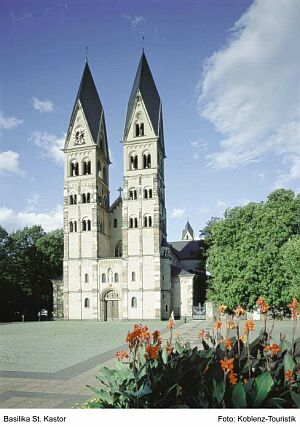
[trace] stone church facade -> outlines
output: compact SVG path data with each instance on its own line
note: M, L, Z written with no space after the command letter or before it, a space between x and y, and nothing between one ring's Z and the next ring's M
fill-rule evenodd
M124 182L118 198L111 203L109 181L110 161L104 111L88 64L86 63L70 121L64 148L64 254L63 289L59 289L59 281L54 281L54 314L72 320L96 320L103 321L120 319L168 319L172 311L178 317L192 315L192 306L199 302L199 275L206 273L199 266L203 242L194 239L193 231L188 221L183 231L182 238L179 242L167 242L164 173L165 150L163 126L162 105L146 56L142 53L128 104L123 137L123 154ZM60 311L55 314L55 307L60 307Z

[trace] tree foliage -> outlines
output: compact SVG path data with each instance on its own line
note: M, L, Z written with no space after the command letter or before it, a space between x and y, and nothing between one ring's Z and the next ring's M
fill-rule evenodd
M209 297L213 301L218 304L225 304L232 308L240 304L251 309L260 295L264 295L275 310L281 310L293 296L299 295L299 280L300 276L297 266L300 255L299 243L300 229L300 195L296 196L291 190L280 189L271 193L265 202L251 203L243 207L237 207L226 211L223 219L218 219L209 223L204 232L208 247L208 270L211 275Z
M63 246L63 234L62 230L57 230L46 234L41 226L26 227L22 230L18 230L10 234L7 233L5 229L0 226L0 291L1 295L0 310L0 321L17 320L24 314L27 319L36 319L38 311L44 308L51 312L52 310L52 284L50 279L62 274Z

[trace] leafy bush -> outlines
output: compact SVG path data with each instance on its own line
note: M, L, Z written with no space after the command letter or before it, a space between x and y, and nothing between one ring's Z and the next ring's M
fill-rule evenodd
M213 333L203 330L199 332L199 348L191 348L190 344L181 340L180 336L173 338L174 319L169 319L170 338L164 345L159 331L150 332L147 326L135 325L133 330L126 335L130 353L118 352L114 370L103 366L98 377L100 388L91 388L96 396L85 404L86 408L295 408L300 408L300 338L294 339L295 323L299 314L298 303L295 299L289 306L293 320L293 339L291 344L281 335L279 344L272 342L273 323L270 331L267 330L267 314L269 307L262 297L257 302L265 320L264 327L257 338L251 342L249 338L255 326L253 320L246 320L242 326L243 307L238 307L233 313L227 314L227 306L221 306L219 310L220 315L215 320ZM224 318L226 323L225 336L221 335ZM243 334L240 333L243 325Z

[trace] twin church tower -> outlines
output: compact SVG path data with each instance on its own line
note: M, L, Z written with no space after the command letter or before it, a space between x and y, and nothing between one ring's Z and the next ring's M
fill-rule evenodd
M182 314L182 305L192 305L193 289L182 291L181 274L184 270L192 287L195 275L180 268L180 257L177 250L167 243L164 172L165 150L163 128L162 104L146 58L143 51L138 67L128 104L123 139L123 158L124 172L123 195L120 187L120 196L114 201L110 201L109 177L110 161L104 111L88 64L86 63L71 118L64 149L64 271L63 302L65 319L90 319L102 321L118 319L168 319L172 309L178 317ZM186 243L193 241L193 232L189 224L186 228Z

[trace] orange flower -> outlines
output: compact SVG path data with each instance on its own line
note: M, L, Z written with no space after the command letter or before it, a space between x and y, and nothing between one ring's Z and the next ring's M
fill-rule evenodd
M261 314L265 314L267 313L269 309L269 305L267 304L266 303L263 297L260 297L256 302L256 303L259 307L260 308L260 312Z
M290 309L292 317L292 319L296 320L298 317L300 313L299 310L299 303L297 299L295 298L293 298L291 303L288 306L289 310Z
M237 374L232 371L231 371L228 373L228 377L230 384L237 384L238 381Z
M219 362L222 369L226 372L232 371L234 366L234 358L229 358L231 359L226 360L228 359L220 360Z
M128 353L125 351L120 351L118 352L117 352L115 356L116 356L119 361L123 361L124 359L128 359L129 357Z
M222 325L222 322L219 320L218 319L215 323L214 327L217 329L220 329Z
M158 346L153 346L149 344L146 347L146 353L150 359L155 360L158 358L158 354L160 347Z
M126 340L128 344L131 351L135 346L142 346L144 342L149 342L150 338L150 333L148 327L146 326L143 327L141 324L135 324L134 327L133 331L129 332L128 332Z
M274 343L273 344L269 346L265 346L264 349L265 352L270 352L273 354L271 355L276 355L279 351L280 353L280 346L279 348L278 344Z
M171 317L168 322L167 328L171 330L173 329L175 325L175 322Z
M160 331L157 330L152 333L153 343L159 345L157 346L161 347L162 341L161 334L160 336Z
M232 339L228 338L229 339L226 339L224 344L226 349L231 350L233 345L233 343Z
M238 306L234 311L235 315L239 317L240 316L244 314L245 310L240 306Z
M295 378L293 376L291 371L289 369L285 374L285 378L287 382L294 382L295 380Z
M254 331L255 327L254 321L252 320L246 320L244 326L244 332L247 333L250 331Z
M235 329L236 325L234 321L230 320L227 322L227 329L231 330L234 329Z
M228 307L225 305L221 305L220 307L219 305L218 311L220 314L224 314L226 310Z
M169 355L171 354L173 350L171 346L170 342L168 339L166 346L166 350Z

